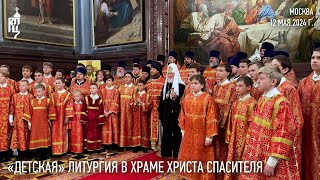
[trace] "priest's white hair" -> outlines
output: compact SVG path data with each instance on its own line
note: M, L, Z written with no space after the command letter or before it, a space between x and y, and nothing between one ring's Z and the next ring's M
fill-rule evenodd
M167 85L168 81L168 77L169 69L174 73L173 84L172 82L172 87L177 96L179 96L179 84L181 84L185 85L186 84L182 81L177 65L174 63L172 63L168 65L167 71L167 75L165 83L163 89L163 100L165 100L166 96Z

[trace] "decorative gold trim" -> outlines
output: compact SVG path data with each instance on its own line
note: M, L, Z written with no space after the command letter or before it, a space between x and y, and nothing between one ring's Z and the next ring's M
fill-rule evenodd
M286 144L290 146L294 145L293 144L293 142L285 138L279 137L272 137L271 141L274 142L278 142Z
M32 143L37 143L46 142L50 142L50 141L49 137L48 139L41 139L30 141L30 145Z
M236 119L239 119L243 121L247 121L249 119L247 117L242 115L237 114L233 117Z
M275 153L271 153L271 156L279 158L286 160L288 160L288 157Z
M264 119L263 119L256 117L254 118L254 122L266 128L271 129L272 129L272 125L271 122Z
M47 107L34 107L33 110L43 110L47 109Z
M120 98L128 99L132 99L132 96L128 95L120 95Z
M64 143L62 142L52 142L52 145L62 145Z

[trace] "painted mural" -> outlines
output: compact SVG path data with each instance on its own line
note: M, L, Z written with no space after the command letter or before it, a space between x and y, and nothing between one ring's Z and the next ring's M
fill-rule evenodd
M93 0L93 15L94 37L95 42L93 46L108 46L126 44L141 42L143 41L143 15L144 9L143 4L143 0Z
M27 41L39 43L58 45L63 46L75 46L74 37L74 14L73 10L74 4L74 0L3 0L4 14L4 21L5 27L8 27L12 22L8 22L8 18L12 17L18 13L21 19L20 18L19 30L21 31L19 35L14 39L15 33L9 32L7 28L4 29L6 39L23 41Z
M260 47L263 42L269 42L273 44L276 50L283 50L288 52L293 62L306 62L310 61L312 50L315 43L320 42L320 30L319 7L316 0L232 0L175 0L175 14L174 21L175 36L174 47L181 57L186 50L193 50L196 54L198 62L205 64L208 58L209 51L214 49L220 51L222 60L227 61L228 57L233 56L236 52L241 51L245 52L250 56L254 54Z

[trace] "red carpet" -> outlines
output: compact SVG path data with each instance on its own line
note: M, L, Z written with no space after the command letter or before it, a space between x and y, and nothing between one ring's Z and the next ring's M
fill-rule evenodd
M156 152L152 152L152 153L144 155L144 156L137 158L127 162L127 167L128 169L126 173L122 173L121 170L121 165L118 166L118 173L98 173L82 178L84 180L106 179L119 180L132 180L130 179L139 180L149 180L158 176L162 174L163 173L158 173L153 170L151 173L132 173L131 174L132 166L131 162L139 161L144 162L157 162L162 161L163 169L161 169L165 172L166 172L168 168L167 161L171 161L169 159L163 158L160 157L156 155ZM143 171L143 168L142 168L138 170L141 172ZM156 163L151 163L154 164Z

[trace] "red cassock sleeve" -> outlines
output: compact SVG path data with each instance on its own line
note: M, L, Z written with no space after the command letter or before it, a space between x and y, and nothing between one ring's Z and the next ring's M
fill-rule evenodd
M49 119L50 120L56 120L56 110L52 100L48 99L47 98L48 109L49 115L48 113Z
M116 89L113 97L112 98L110 110L110 112L117 114L119 113L119 91Z
M74 113L73 104L72 96L71 93L68 92L65 99L66 103L65 101L65 117L67 117L72 118Z
M104 112L103 102L101 98L100 97L99 106L99 110L98 114L99 112L98 120L98 124L101 125L105 123Z
M272 134L270 152L270 156L276 157L281 159L288 160L288 157L290 153L290 151L293 146L293 144L294 134L297 129L297 125L294 120L292 113L290 109L289 103L286 98L282 97L277 100L275 104L274 117L274 119L272 123L273 130Z

